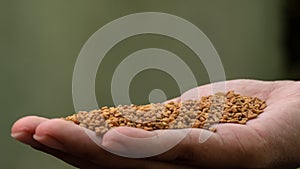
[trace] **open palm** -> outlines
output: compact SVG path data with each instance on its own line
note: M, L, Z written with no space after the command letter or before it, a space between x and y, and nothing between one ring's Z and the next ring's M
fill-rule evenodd
M284 81L267 82L252 80L234 80L226 82L227 90L233 90L243 95L251 96L255 96L265 100L268 106L263 113L258 116L258 118L250 121L245 125L233 124L220 124L217 128L217 132L212 134L204 143L199 143L199 136L208 131L201 129L192 129L186 137L177 145L170 150L162 154L147 158L128 158L115 155L106 151L93 142L83 129L78 126L60 119L49 119L33 116L25 117L17 121L12 128L12 136L22 142L42 151L53 155L77 167L84 168L157 168L165 169L181 168L263 168L296 167L300 162L299 155L300 149L300 82ZM124 127L120 127L106 133L103 139L103 143L108 149L127 148L134 146L131 142L119 139L114 131L134 138L149 137L162 131L149 132L138 129ZM210 94L211 85L205 85L191 90L183 94L182 98L196 99L202 96ZM155 147L157 143L153 142L151 146ZM175 98L174 101L180 101L180 98ZM162 142L168 142L168 140L162 140Z

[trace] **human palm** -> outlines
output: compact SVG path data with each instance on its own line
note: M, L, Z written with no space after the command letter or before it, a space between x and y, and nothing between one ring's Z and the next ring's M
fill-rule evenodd
M226 82L227 90L233 90L243 95L251 96L255 96L265 100L268 105L264 113L260 114L257 119L248 121L246 125L232 124L219 124L217 127L217 132L211 134L207 141L200 143L198 138L204 133L210 132L202 129L192 129L184 139L177 145L167 152L152 157L144 158L129 158L118 156L107 151L95 144L81 127L60 119L49 119L33 116L25 117L17 121L12 128L12 136L18 140L37 149L53 155L79 168L131 168L135 169L140 168L176 169L189 168L263 168L296 167L300 162L298 155L300 151L300 82L284 81L267 82L252 80L235 80ZM108 149L129 148L135 146L129 141L119 139L114 131L134 138L149 137L162 131L150 132L138 129L125 127L120 127L112 130L105 134L103 138L103 145ZM211 85L205 85L191 90L183 94L181 98L196 99L204 95L211 94ZM176 98L172 101L180 101L180 98ZM160 143L153 142L153 147ZM163 142L168 142L168 140L160 140ZM181 132L179 129L174 132Z

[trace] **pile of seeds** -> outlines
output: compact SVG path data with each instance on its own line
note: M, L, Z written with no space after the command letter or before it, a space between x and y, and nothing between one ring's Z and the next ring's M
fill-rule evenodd
M249 120L257 117L262 112L266 106L266 102L256 97L242 96L240 94L236 94L232 91L230 91L226 93L219 92L213 95L205 96L198 100L190 100L179 102L171 102L164 104L161 103L144 105L122 105L115 107L103 107L99 110L85 111L81 111L76 114L63 118L66 120L71 121L81 126L96 132L97 136L106 133L111 127L125 126L138 128L150 131L160 129L198 128L207 129L213 131L217 130L212 125L219 123L232 123L245 124Z

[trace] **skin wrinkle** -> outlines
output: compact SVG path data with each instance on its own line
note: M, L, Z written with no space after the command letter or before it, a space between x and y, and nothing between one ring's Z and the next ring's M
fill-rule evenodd
M253 126L248 126L257 136L259 139L259 140L263 140L259 142L267 143L267 140L262 136L264 135L260 133L262 132L260 131Z
M253 131L253 134L255 134L257 138L258 138L260 143L263 143L263 147L266 147L267 150L270 149L269 145L268 147L268 143L267 140L262 136L265 135L260 132L263 132L258 129L254 127L249 126L249 129ZM267 158L263 158L265 159L262 161L266 161ZM269 151L265 151L267 152ZM268 154L267 156L269 156ZM264 157L266 156L262 156Z
M271 97L274 90L276 90L276 85L273 84L275 83L271 84L271 86L269 90L269 92L267 92L265 100L268 100L266 101L270 100Z
M221 143L222 146L225 146L225 141L224 143L223 135L222 137L220 133L213 133L220 139L218 139Z
M198 143L197 141L198 137L193 137L191 133L196 132L196 130L201 130L199 129L193 129L189 134L182 142L186 142L183 144L181 143L180 149L181 149L177 155L176 158L172 159L173 161L170 162L178 164L187 165L192 167L196 167L198 166L197 163L194 163L193 160L197 160L198 159L194 157L198 157L197 153L193 150L195 150L195 146L197 146L196 142L197 143ZM187 142L192 142L193 144L194 145L190 145L184 144Z
M262 157L263 160L259 159L265 163L264 166L270 166L270 160L267 159L269 159L268 157L272 154L266 154L266 152L270 152L271 151L267 151L271 149L268 145L268 144L267 140L262 136L265 134L260 133L263 131L261 131L254 126L248 126L248 127L256 136L259 140L258 142L261 143L263 143L263 148L265 148L265 151L263 151L264 153Z
M292 81L284 81L281 83L277 82L273 83L275 84L271 86L274 86L271 92L271 95L274 95L272 94L276 95L276 94L281 92L283 88L284 90L286 87L286 85L289 85L291 87L290 85L294 82ZM296 93L292 92L290 93L285 95L286 97L288 96L292 96ZM281 84L283 83L287 83L285 84ZM284 99L283 97L282 99Z
M294 132L298 133L300 131L296 132L298 131L293 127L291 123L287 123L285 120L286 130L287 130L291 133L296 133ZM289 139L287 138L290 142L289 142L290 144L283 144L288 146L291 147L296 147L296 143L295 145L291 144L294 143L294 141L291 142L291 140L295 140L294 138ZM292 148L289 148L289 150L293 150L292 151L296 149ZM297 153L292 153L293 155L297 155ZM294 160L290 157L287 159ZM286 152L289 154L291 154L291 152ZM290 138L292 135L287 136ZM284 141L286 140L284 139L283 139ZM283 123L282 121L281 123ZM293 162L295 161L291 161Z
M274 141L279 139L275 138L270 138L270 142L271 140L273 144L271 145L276 147L273 148L273 153L274 155L274 151L281 147L282 146L278 146L279 144L280 143ZM273 126L275 122L277 124L274 126L279 126L281 125L279 121L274 118L273 117L274 116L269 117L269 120L273 121ZM281 154L280 152L285 151L283 147L282 151L278 151L278 153L276 153L277 157L274 158L282 159L282 156L279 154ZM273 134L269 135L272 136L273 136ZM282 140L281 137L280 140Z
M267 142L267 138L265 138L268 134L267 135L264 131L260 130L260 126L254 125L248 125L247 127L251 130L252 130L255 135L256 133L257 138L259 139L261 143L264 143L264 146L268 148L266 149L269 150L267 149L272 150L268 152L273 152L275 148L274 145L277 145L274 143L272 143L272 146L270 146L270 140L275 140L271 138L268 139L269 141L268 140ZM267 164L265 165L268 166L270 162L267 162L271 160L270 158L266 158L272 156L274 153L271 154L265 154L265 156L263 157L265 157L263 161ZM268 117L271 122L272 120L271 124L274 121L273 116L270 116L270 118ZM267 123L270 124L270 122ZM263 113L262 115L264 115ZM268 132L270 132L269 130Z
M180 157L182 158L180 159L188 160L192 159L193 156L194 158L194 153L195 152L191 151L191 147L187 146L184 147L186 147L183 152L184 153L179 153L184 155ZM192 142L193 142L193 138L191 134L189 132L188 136L188 140Z
M178 159L183 159L187 161L183 162L184 163L188 165L191 165L197 167L199 161L196 160L199 160L199 156L206 155L204 154L197 154L195 151L195 146L197 146L197 144L195 144L195 140L198 144L199 144L196 140L197 140L196 137L190 137L190 142L192 142L194 143L193 145L185 146L185 148L183 152L180 154L186 154L180 158ZM214 139L214 141L217 141L222 142L222 148L223 144L225 145L224 141L222 141L219 139L220 135L218 137L216 133L212 133L215 135L208 139ZM209 151L207 145L205 143L201 143L204 144L201 149L202 149L203 152L208 151ZM202 159L210 159L208 158L210 157L206 156ZM198 129L193 129L196 130L200 130Z
M181 151L180 150L180 154L179 152L178 155L175 160L178 159L187 161L191 160L194 156L194 154L192 150L191 152L191 147L189 146L184 144ZM183 141L185 142L186 139L188 140L187 142L194 142L192 135L191 136L192 130Z
M236 132L232 132L238 146L239 148L237 149L241 151L237 154L239 154L242 155L238 158L242 157L242 159L247 159L248 158L248 154L249 154L247 150L245 148L240 139L237 135Z
M50 136L52 135L44 134L45 137L49 137L49 138L54 140L60 144L60 145L64 146L64 143L54 137ZM63 151L63 150L58 149L61 151ZM65 153L66 152L64 152L64 153Z
M226 147L226 143L225 142L224 137L226 137L226 132L225 134L217 133L213 133L217 136L217 140L221 143L221 147Z
M282 118L281 121L278 121L278 119L274 119L273 117L268 117L269 119L273 121L273 123L277 123L276 127L277 126L282 126L283 122L284 123L285 129L289 130L294 130L294 129L291 125L286 119ZM279 92L286 89L286 87L281 83L274 83L276 84L272 85L273 89L272 89L273 91L269 93L267 100L273 95L275 95ZM295 93L291 93L291 94L286 95L287 98L296 96L295 95ZM283 160L287 157L283 157L279 154L277 158ZM280 138L282 145L286 145L283 143L286 142L285 139ZM289 84L290 85L293 83L290 81L286 81L285 84L285 85ZM271 102L267 104L269 104L276 101L277 100L271 100ZM285 151L286 149L287 148L283 148L282 151ZM286 98L283 98L281 99L286 101ZM286 114L290 114L288 111ZM273 145L278 145L278 143L277 143ZM252 127L250 127L254 129L256 128ZM298 94L297 91L296 94ZM257 133L259 133L258 131ZM280 161L279 159L278 161ZM282 121L283 120L285 121Z
M291 144L287 143L287 138L280 136L282 137L272 138L269 139L273 141L276 140L276 142L272 142L272 145L276 147L277 148L272 148L274 149L270 152L273 152L272 157L273 156L274 158L274 154L276 155L275 158L275 160L276 158L275 163L271 164L271 166L275 166L279 164L277 163L276 162L277 161L289 161L289 157L280 155L282 154L286 154L288 155L293 148L285 148ZM277 121L279 120L273 118L273 117L269 119L275 123L277 124L274 126L282 126L283 121ZM284 124L285 126L290 125L289 123L284 122ZM275 151L276 149L278 151ZM286 151L289 150L288 152ZM285 130L286 132L286 129Z

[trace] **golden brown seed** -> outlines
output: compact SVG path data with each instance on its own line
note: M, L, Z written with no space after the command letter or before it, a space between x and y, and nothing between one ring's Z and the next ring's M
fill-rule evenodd
M125 126L139 128L150 131L158 129L181 128L193 127L196 128L202 128L215 131L210 125L215 124L219 122L224 123L232 123L245 124L249 120L257 117L267 107L266 102L255 97L242 96L231 91L225 93L220 92L213 95L201 97L199 100L189 100L177 103L178 102L170 102L166 104L151 104L138 106L138 105L128 105L113 107L104 106L98 110L93 110L89 112L83 111L65 118L64 119L94 131L98 134L102 134L108 131L108 129L112 127Z
M148 131L152 131L154 129L151 127L144 127L143 129Z
M248 116L248 119L252 119L257 117L259 115L255 114L252 114Z

